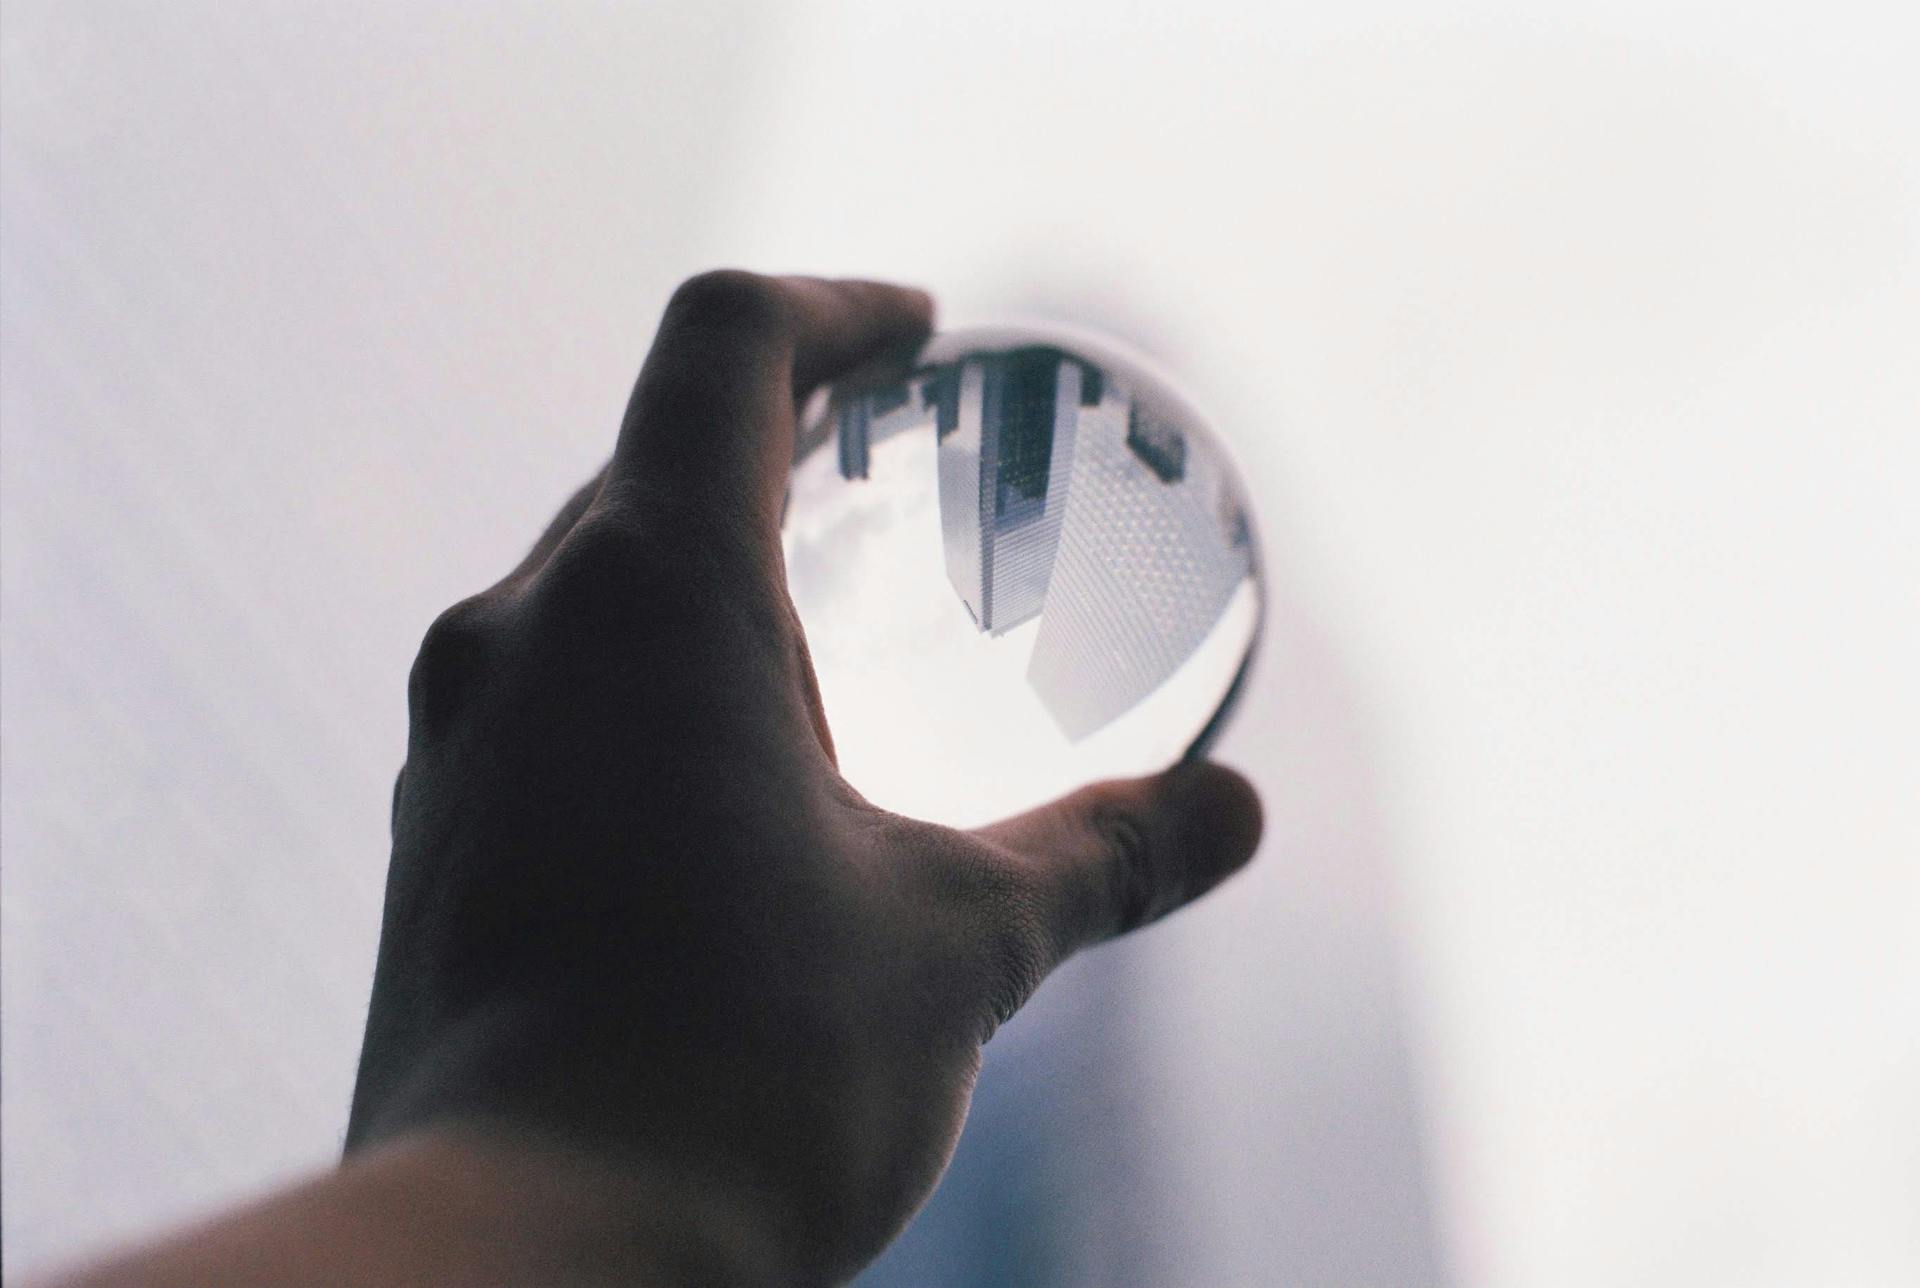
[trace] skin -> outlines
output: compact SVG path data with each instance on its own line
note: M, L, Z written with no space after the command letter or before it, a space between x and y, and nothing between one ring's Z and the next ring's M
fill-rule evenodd
M689 280L673 297L634 390L610 464L565 507L517 569L432 624L409 679L410 744L393 802L393 844L379 959L341 1169L81 1274L72 1283L835 1283L876 1257L928 1195L952 1157L986 1041L1070 953L1152 921L1201 895L1250 859L1260 832L1260 806L1244 778L1208 763L1090 787L1030 813L969 833L903 818L872 806L839 776L798 620L786 592L778 523L800 402L825 380L928 334L932 304L923 293L880 284L714 272Z

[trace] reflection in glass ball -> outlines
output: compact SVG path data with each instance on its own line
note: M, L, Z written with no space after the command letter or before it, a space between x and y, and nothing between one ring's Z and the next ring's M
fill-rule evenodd
M1238 694L1259 635L1262 605L1256 540L1241 479L1218 440L1165 379L1114 343L1062 328L990 327L940 333L916 355L843 379L802 424L783 528L790 592L803 624L843 775L874 804L919 817L968 826L1020 811L1100 777L1150 773L1210 744Z

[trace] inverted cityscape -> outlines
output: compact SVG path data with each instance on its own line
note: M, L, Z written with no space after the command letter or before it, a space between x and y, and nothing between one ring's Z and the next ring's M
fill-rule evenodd
M1063 734L1076 742L1131 709L1173 674L1205 638L1253 567L1249 525L1229 466L1203 434L1188 431L1082 358L1037 344L917 368L904 378L863 391L840 404L835 419L839 472L849 482L867 478L871 452L888 438L932 422L937 438L938 498L947 576L978 630L996 636L1039 616L1026 678Z

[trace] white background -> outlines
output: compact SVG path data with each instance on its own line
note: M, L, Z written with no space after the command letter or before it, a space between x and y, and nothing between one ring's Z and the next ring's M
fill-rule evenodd
M31 1268L327 1162L339 1143L372 958L407 662L437 609L495 578L602 456L666 292L711 263L902 277L935 288L952 318L1047 311L1121 332L1185 375L1248 465L1282 602L1258 686L1222 751L1266 792L1271 832L1255 870L1202 907L1068 972L988 1069L978 1140L1128 1072L1085 1103L1134 1106L1060 1132L1120 1150L1070 1186L1042 1167L1028 1217L1061 1233L1036 1282L1897 1285L1920 1279L1920 91L1920 37L1910 5L1128 4L68 4L10 0L0 21L0 401L4 1217L7 1269ZM939 1221L961 1228L993 1157L970 1140Z

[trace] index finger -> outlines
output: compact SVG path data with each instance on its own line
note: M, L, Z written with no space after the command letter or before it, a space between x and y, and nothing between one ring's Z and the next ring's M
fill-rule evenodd
M796 408L815 387L890 350L915 344L930 332L934 305L924 291L872 281L767 276L722 269L692 278L675 291L627 408L608 478L610 490L647 492L665 489L728 511L744 506L747 520L775 534L793 455Z

